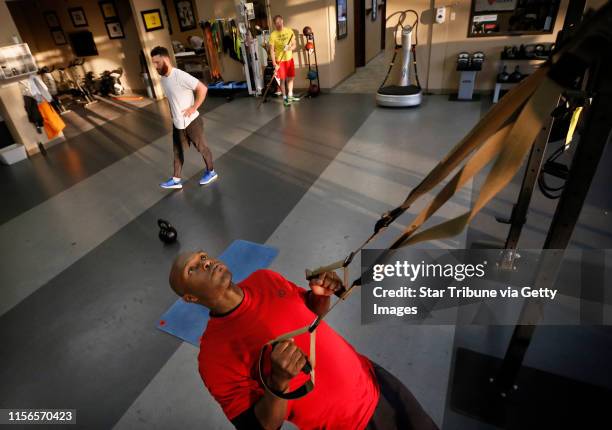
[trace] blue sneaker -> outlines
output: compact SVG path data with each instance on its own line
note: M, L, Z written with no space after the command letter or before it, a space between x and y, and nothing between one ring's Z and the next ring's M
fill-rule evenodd
M180 180L176 181L172 176L170 179L165 182L161 183L160 186L165 189L180 189L183 187L182 180Z
M200 185L206 185L218 179L218 174L213 170L209 170L211 171L205 171L202 177L199 182Z

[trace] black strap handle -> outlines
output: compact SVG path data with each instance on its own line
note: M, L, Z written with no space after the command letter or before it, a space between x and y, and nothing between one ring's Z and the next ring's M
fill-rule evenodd
M259 379L265 389L276 397L287 400L295 400L305 396L314 388L314 383L312 377L312 367L307 358L306 363L302 369L302 372L309 375L309 379L303 384L295 390L288 392L280 392L273 389L269 386L264 376L263 361L264 354L269 345L272 349L277 342L266 344L261 350L258 365Z

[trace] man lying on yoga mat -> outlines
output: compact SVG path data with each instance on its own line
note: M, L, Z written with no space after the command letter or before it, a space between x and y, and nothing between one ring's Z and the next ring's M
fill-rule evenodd
M172 289L187 302L197 303L210 309L210 319L201 340L199 359L199 371L205 385L236 429L279 429L286 419L303 430L314 429L433 429L437 427L408 389L394 376L359 353L324 321L318 328L316 348L316 385L310 393L298 400L284 400L265 390L258 379L258 361L262 345L280 335L309 324L330 306L330 296L341 287L341 281L335 273L328 272L309 282L310 292L297 286L271 270L258 270L237 285L232 282L232 274L223 263L204 252L180 254L173 263L169 278ZM309 351L309 338L306 334L275 345L270 355L267 384L275 391L282 392L298 387L308 378L301 370L306 361L303 351Z

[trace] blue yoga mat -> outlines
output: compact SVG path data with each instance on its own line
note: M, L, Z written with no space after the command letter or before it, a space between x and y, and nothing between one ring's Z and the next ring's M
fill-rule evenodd
M200 343L200 338L205 329L209 316L208 309L200 305L186 302L179 298L162 316L158 324L159 329L177 337L198 347ZM243 240L235 240L219 257L228 267L233 276L233 282L237 283L243 280L255 271L269 266L279 253L278 249L271 247Z

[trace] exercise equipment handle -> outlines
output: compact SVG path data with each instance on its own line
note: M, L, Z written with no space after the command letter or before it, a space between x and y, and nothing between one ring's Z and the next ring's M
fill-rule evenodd
M344 267L345 260L341 260L325 266L322 266L312 270L306 269L305 271L306 279L309 281L315 279L320 275L324 273L333 271Z

